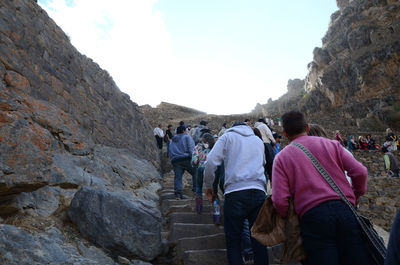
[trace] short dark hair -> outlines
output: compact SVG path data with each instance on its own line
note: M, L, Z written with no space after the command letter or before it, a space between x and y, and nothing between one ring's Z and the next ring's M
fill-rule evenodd
M180 126L184 125L184 121L180 121L179 124Z
M388 152L388 148L385 146L384 145L381 149L381 151L385 153Z
M245 119L244 122L249 122L251 120L249 119Z
M186 131L186 127L184 126L178 126L177 129L177 134L180 134Z
M305 132L307 123L305 117L303 113L299 111L289 111L291 112L286 112L282 117L282 124L283 128L289 137L291 137Z
M170 123L167 127L167 128L171 128L172 126Z

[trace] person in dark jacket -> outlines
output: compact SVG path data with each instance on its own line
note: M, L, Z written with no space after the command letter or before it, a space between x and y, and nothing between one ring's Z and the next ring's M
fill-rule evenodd
M388 246L387 251L387 255L385 260L384 265L396 265L400 264L400 209L397 213L393 223L392 228L390 234Z
M186 126L179 126L177 129L177 133L172 139L169 145L169 153L175 176L174 179L174 191L176 199L183 199L182 188L182 177L185 170L192 175L192 180L193 186L192 190L194 191L196 186L196 170L192 167L191 163L191 159L194 148L194 141L190 136L185 133L186 129Z

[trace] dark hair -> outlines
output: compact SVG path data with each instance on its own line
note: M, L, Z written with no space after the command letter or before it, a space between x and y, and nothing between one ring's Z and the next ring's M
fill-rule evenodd
M180 121L179 124L181 126L185 125L184 124L184 121Z
M257 136L262 140L262 136L260 130L257 128L253 128L254 134Z
M247 124L243 122L239 121L235 121L232 126L233 127L237 126L246 125L247 127Z
M289 111L291 112L286 112L282 117L282 122L283 128L289 137L295 136L297 135L305 132L307 123L304 114L298 111Z
M385 153L388 152L388 148L385 146L384 145L381 149L381 151Z
M202 140L203 138L205 142L209 144L209 148L212 149L215 143L215 141L213 135L210 134L210 133L206 133L202 136Z
M315 136L328 138L326 132L323 127L317 124L309 124L309 129L310 129L308 133L309 136Z
M186 131L186 127L181 125L182 126L178 126L176 130L178 135L179 134L186 132L184 131Z
M169 128L173 126L170 124L166 127Z
M222 123L224 124L221 126L226 127L226 123Z
M259 118L258 121L258 122L262 122L265 123L265 120L263 118Z
M251 120L249 119L245 119L244 122L249 122Z
M201 122L200 120L200 125L206 126L207 124L207 122L203 120Z

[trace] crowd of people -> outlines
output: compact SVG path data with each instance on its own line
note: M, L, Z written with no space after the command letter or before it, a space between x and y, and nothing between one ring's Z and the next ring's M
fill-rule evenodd
M354 216L348 207L328 184L301 150L290 144L282 148L280 142L281 136L273 130L274 124L272 119L260 118L254 123L249 119L235 122L230 129L225 122L218 133L212 134L205 120L193 127L181 122L174 132L171 124L163 134L161 124L153 130L158 146L161 150L163 140L167 145L168 154L174 171L174 190L176 199L183 199L182 186L182 176L186 170L192 177L192 190L195 194L196 212L201 214L203 206L203 193L211 203L218 199L218 187L224 195L223 221L226 240L227 255L229 264L268 264L268 253L266 248L250 236L250 230L267 196L268 184L272 189L272 201L277 212L284 218L288 214L289 200L293 199L295 212L299 215L303 243L307 257L302 264L374 264L370 256L361 231ZM398 143L397 138L390 129L387 130L386 141L381 149L370 135L360 136L357 142L351 135L347 142L337 130L335 139L330 140L322 126L307 123L305 117L301 112L292 111L284 114L278 124L282 126L283 135L292 143L296 142L309 150L332 177L350 202L356 207L367 188L367 168L357 161L349 150L382 150L384 157L385 169L395 177L399 176L399 165L393 153L397 148ZM400 227L400 213L394 223L390 239L387 264L400 264L398 231Z

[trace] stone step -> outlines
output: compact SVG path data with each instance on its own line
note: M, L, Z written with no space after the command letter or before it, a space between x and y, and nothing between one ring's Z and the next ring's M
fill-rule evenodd
M184 251L195 250L220 249L224 249L226 246L225 241L225 237L224 233L220 233L220 234L206 236L187 238L183 238L178 240L176 248L177 248L177 258L180 260L184 260Z
M169 220L170 224L177 223L182 223L201 224L213 224L213 218L211 213L205 213L199 214L192 212L174 212L169 215Z
M188 204L186 205L181 205L173 206L169 207L168 211L169 213L178 212L195 212L195 206L193 205ZM203 205L203 208L202 213L212 213L213 211L213 207L210 205Z
M224 249L212 249L208 250L195 250L185 251L184 254L184 265L227 265L228 263L226 255L226 250Z
M172 223L171 226L170 241L173 243L177 243L178 240L184 238L198 237L200 236L213 235L217 234L224 233L224 231L223 226L219 225L209 224L194 224L176 223Z

